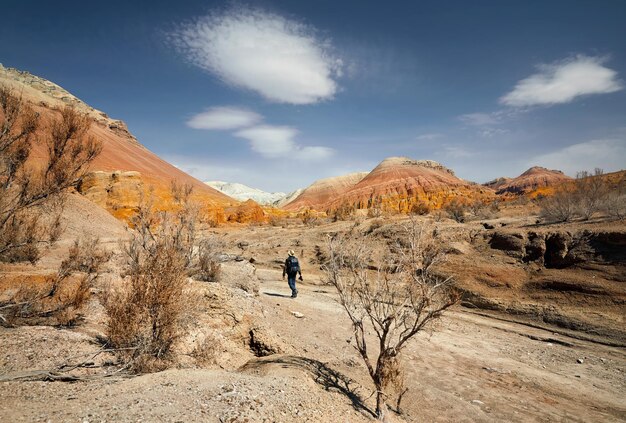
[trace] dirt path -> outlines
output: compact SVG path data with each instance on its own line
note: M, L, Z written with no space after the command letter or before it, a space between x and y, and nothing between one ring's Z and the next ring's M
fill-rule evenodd
M478 315L459 308L447 315L432 334L421 334L406 350L408 392L403 400L404 417L409 421L581 421L626 421L626 350L571 338L548 331ZM371 386L359 358L350 343L351 333L348 321L334 297L331 287L306 284L299 284L299 297L295 300L290 299L287 284L280 280L280 274L272 270L258 270L261 281L261 296L270 311L266 317L275 331L303 350L309 357L323 362L356 380L355 388L363 398L369 397ZM292 312L304 313L304 318L296 318ZM374 404L370 398L366 403L371 408Z
M138 421L189 422L371 422L372 389L364 368L352 345L352 335L348 319L337 302L332 288L320 284L316 277L305 275L306 283L299 285L300 294L296 300L289 299L290 291L277 270L260 268L255 272L261 281L260 297L265 322L289 349L286 353L254 359L238 371L191 369L178 369L130 378L117 377L72 383L58 382L0 382L0 421L48 422L134 422ZM557 421L590 422L626 422L626 352L622 349L579 340L532 327L482 316L459 308L447 314L434 332L421 334L407 349L405 356L408 392L402 402L403 416L389 413L390 421L429 422L550 422ZM99 349L88 334L45 327L0 329L0 373L52 367L63 358ZM13 369L11 363L23 363Z

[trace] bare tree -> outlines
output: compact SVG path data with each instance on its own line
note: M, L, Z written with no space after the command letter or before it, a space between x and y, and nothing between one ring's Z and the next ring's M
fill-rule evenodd
M39 127L39 117L28 104L6 87L0 85L0 261L37 261L39 257L39 245L56 240L60 232L60 214L67 189L75 186L82 180L88 165L101 151L102 145L87 135L90 124L89 118L68 106L60 111L60 117L54 120L48 129ZM45 146L45 158L40 161L30 159L36 143Z
M324 267L328 282L335 286L339 294L339 300L351 320L357 349L365 364L376 389L376 415L382 420L386 407L389 386L397 385L402 376L399 356L410 340L459 300L458 292L450 287L453 278L440 276L433 269L444 257L433 240L415 220L411 219L404 232L405 238L392 245L382 245L376 250L377 241L373 238L330 237L328 242L329 258ZM367 333L371 330L376 334L377 346L372 352L368 347ZM401 397L407 390L401 389L399 393L398 408Z
M585 171L578 172L575 183L576 187L576 192L578 203L578 212L584 220L588 220L593 214L599 211L604 207L607 200L610 188L608 182L603 178L604 172L601 168L595 168L593 175L589 172Z

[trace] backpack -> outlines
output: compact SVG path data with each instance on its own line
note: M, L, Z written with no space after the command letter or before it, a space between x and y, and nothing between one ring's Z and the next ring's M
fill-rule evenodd
M287 260L286 265L286 269L288 274L293 274L297 273L300 269L299 267L299 263L297 258L293 256L289 256Z

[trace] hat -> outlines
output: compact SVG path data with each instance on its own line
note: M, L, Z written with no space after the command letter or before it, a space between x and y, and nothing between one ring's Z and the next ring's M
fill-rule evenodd
M293 250L289 250L288 253L289 256L294 256L295 254Z

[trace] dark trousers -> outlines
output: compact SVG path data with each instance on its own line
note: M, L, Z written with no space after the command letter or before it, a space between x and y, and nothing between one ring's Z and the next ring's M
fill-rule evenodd
M295 274L289 274L287 275L288 279L288 283L293 295L297 294L296 283L296 279L297 273L293 273Z

